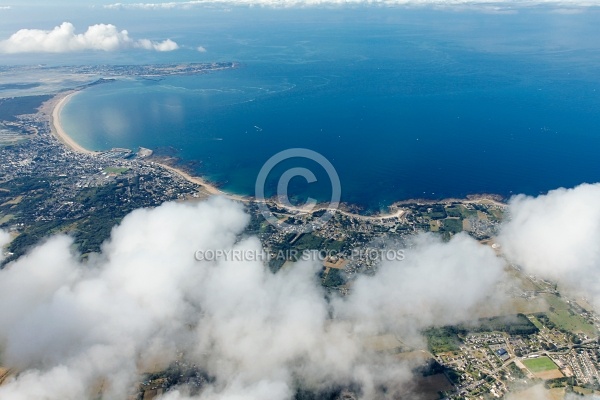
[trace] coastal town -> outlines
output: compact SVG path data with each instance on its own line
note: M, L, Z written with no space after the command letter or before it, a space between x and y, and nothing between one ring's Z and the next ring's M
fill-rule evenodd
M249 228L259 235L270 252L274 253L296 242L300 246L310 243L304 250L321 250L339 253L334 255L339 259L349 258L357 248L361 248L360 257L348 262L338 262L351 274L373 268L379 260L367 255L391 241L402 244L402 238L418 232L439 232L447 238L464 230L482 239L489 239L501 217L503 205L493 200L483 199L465 202L448 201L443 204L414 203L391 206L388 214L368 216L346 211L344 205L336 211L331 221L313 234L299 235L287 229L276 229L265 222L253 199L224 193L214 186L181 170L175 157L158 156L148 149L113 149L101 152L88 151L72 141L57 123L61 109L73 91L67 91L45 102L38 111L21 114L14 120L2 122L8 132L0 140L4 140L2 169L5 183L2 226L12 232L17 239L13 241L6 262L25 253L26 246L21 247L20 243L34 244L39 238L35 225L53 226L52 231L61 232L60 225L68 226L79 225L84 221L95 220L101 210L117 213L107 220L105 232L95 240L81 240L95 245L78 249L84 254L98 250L102 240L106 239L111 227L130 211L140 207L154 207L166 201L205 198L214 193L244 202L255 220L262 219L260 223ZM309 212L294 208L287 208L268 198L267 203L281 219L292 225L310 224L321 211ZM77 229L73 229L74 236L85 235ZM99 203L90 210L87 203ZM109 199L118 203L119 207L110 204ZM20 138L14 143L15 134Z
M592 393L599 383L598 375L600 347L598 334L600 326L600 319L598 315L581 307L575 300L562 297L557 293L546 292L547 300L561 309L559 313L555 310L547 312L482 320L480 325L436 328L427 332L430 350L452 384L451 390L444 391L444 396L451 399L474 398L500 398L510 392L538 383L543 383L548 390L562 390L566 388L577 393ZM540 287L546 286L543 281L539 281Z
M182 170L175 157L162 155L150 149L113 149L101 152L81 151L70 143L60 125L60 110L70 92L63 92L51 98L40 96L37 104L28 99L26 104L18 104L22 98L4 99L12 108L23 111L3 121L0 133L2 180L0 184L0 226L14 238L6 250L3 266L27 253L28 249L50 234L65 233L71 235L82 258L99 251L111 230L128 213L140 207L155 207L167 201L199 201L215 194L228 196L216 187ZM460 399L479 399L500 398L511 392L525 389L535 384L544 384L547 389L590 393L600 388L600 349L598 338L600 318L588 304L560 293L556 284L524 273L517 265L509 265L510 273L522 280L521 286L509 288L514 301L533 304L538 301L546 306L507 317L489 318L471 326L434 327L424 332L428 348L418 349L392 345L381 351L400 356L415 352L424 353L424 379L437 378L435 398ZM283 205L270 198L265 204L282 224L281 228L264 220L257 199L229 196L243 203L251 219L244 235L258 235L269 257L268 266L275 273L309 252L323 264L319 277L326 291L344 296L351 291L354 278L362 274L374 274L382 261L402 261L403 250L410 247L414 234L430 232L448 241L456 234L467 234L498 252L502 251L494 241L506 206L495 197L483 196L461 200L397 202L381 215L361 215L343 204L338 210L317 209L311 212ZM200 388L209 378L195 366L182 360L164 371L149 373L133 391L131 399L150 400L181 383ZM341 388L337 398L357 398L350 388ZM0 369L0 383L19 371ZM318 220L326 211L333 214L327 224L319 224ZM139 74L159 73L163 69L141 68ZM308 226L315 229L297 231L294 226Z

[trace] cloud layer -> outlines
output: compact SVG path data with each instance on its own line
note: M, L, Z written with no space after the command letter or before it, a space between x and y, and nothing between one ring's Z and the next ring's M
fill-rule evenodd
M445 243L433 235L417 235L405 251L404 261L384 262L374 276L358 276L348 297L325 296L317 276L319 262L303 261L272 274L258 257L196 261L194 255L197 250L219 250L241 254L263 254L258 238L242 236L249 218L239 204L220 198L214 198L196 204L168 203L154 209L139 209L126 217L103 246L103 251L83 263L73 251L71 238L55 236L0 271L0 344L4 364L23 372L0 388L0 399L85 399L97 397L99 386L108 400L126 398L143 372L164 368L182 355L213 377L201 393L191 398L185 388L166 394L162 400L211 399L291 400L299 386L321 391L341 384L358 386L361 399L414 398L409 390L414 364L374 350L372 339L380 334L392 334L415 349L425 345L420 333L424 327L459 323L497 310L483 309L507 300L499 289L505 282L504 263L492 250L461 233ZM538 275L580 284L591 293L600 295L600 250L600 184L556 190L540 197L517 196L509 203L509 220L502 226L500 238L506 257ZM535 387L530 398L546 398ZM0 232L0 245L9 239Z
M126 30L119 31L116 26L109 24L98 24L88 27L87 31L81 34L76 34L73 24L65 22L51 30L27 29L21 29L7 39L0 42L0 53L64 53L90 50L113 51L131 48L138 48L159 51L171 51L180 48L175 42L169 39L159 42L154 42L147 39L135 40L131 38Z
M383 384L390 393L405 393L413 365L374 351L367 343L374 334L392 332L410 343L423 343L418 330L432 323L454 323L477 316L477 309L488 301L502 275L502 263L490 249L461 234L446 244L431 236L420 237L406 251L406 260L386 264L375 277L360 277L351 296L327 300L316 274L321 265L304 261L273 275L261 261L225 259L199 262L193 256L198 249L261 253L262 247L257 237L241 238L248 217L239 204L216 198L197 204L167 204L152 210L134 210L114 231L100 254L83 263L71 251L71 240L63 236L54 237L0 271L0 341L4 363L23 371L17 378L0 387L0 400L93 398L98 387L104 384L105 398L123 399L129 394L141 372L165 367L181 353L215 378L197 399L242 399L281 400L292 399L299 381L306 388L323 389L336 385L358 384L363 399L375 399L385 396L378 391ZM171 400L186 398L184 390L165 397Z
M546 5L561 7L589 7L598 6L598 2L593 0L474 0L190 0L188 1L179 1L155 3L116 3L103 6L109 9L139 9L154 10L177 9L187 9L197 6L208 4L243 5L275 7L295 7L328 6L364 5L379 6L421 6L454 7L466 6L471 7L479 7L484 6L495 7L499 9L521 7L528 7Z
M600 300L600 184L585 184L572 189L558 189L536 198L522 195L514 197L509 204L509 221L503 226L499 240L507 257L512 261L524 267L532 273L570 284L585 289Z

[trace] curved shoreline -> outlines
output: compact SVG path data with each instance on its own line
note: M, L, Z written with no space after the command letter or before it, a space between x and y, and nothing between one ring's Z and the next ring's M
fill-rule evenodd
M50 115L50 125L52 134L63 144L71 150L78 153L92 155L98 155L102 152L89 150L80 145L68 135L62 126L61 121L61 112L66 105L80 90L73 90L56 95L43 107L46 114ZM221 195L237 201L250 201L248 197L226 193L199 177L192 176L182 170L160 162L152 161L152 162L192 183L199 185L211 195Z
M52 134L63 144L68 148L77 153L92 155L98 155L102 152L88 150L79 144L68 135L62 126L60 116L61 112L66 105L80 90L71 90L57 95L46 103L42 109L50 118L50 125ZM498 206L505 206L507 205L489 196L482 195L480 198L472 199L413 200L404 200L396 202L390 205L392 212L384 214L365 215L338 208L337 211L347 216L365 220L379 220L396 217L402 218L409 210L401 206L409 202L428 203L442 203L456 201L467 203L492 203ZM245 202L260 201L253 197L233 194L224 192L214 185L202 178L197 176L193 176L179 168L156 161L150 161L154 164L159 166L191 183L198 185L210 195L219 195L235 201ZM326 209L327 207L317 207L311 210L307 210L300 207L290 207L273 200L267 200L264 202L273 204L290 211L300 213L311 213Z
M51 131L55 137L73 151L84 154L89 154L91 155L98 154L98 152L89 150L80 145L68 135L62 126L60 117L64 106L80 91L75 90L61 94L60 94L53 98L50 105L52 108L50 115L50 123Z

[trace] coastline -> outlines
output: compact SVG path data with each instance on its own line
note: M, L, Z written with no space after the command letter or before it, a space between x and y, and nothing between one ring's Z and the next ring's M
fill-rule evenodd
M262 202L267 204L271 204L289 211L304 214L313 213L329 209L325 206L318 206L310 210L303 209L302 207L290 207L274 200L264 199L266 200L258 200L251 196L236 195L222 191L214 185L209 183L201 177L193 176L181 169L158 161L150 161L190 182L198 185L206 191L210 195L216 195L223 196L229 199L245 203L254 202ZM409 210L395 206L393 211L387 214L365 215L355 213L347 211L340 207L336 211L344 215L362 220L367 220L371 221L397 217L402 218Z
M73 140L66 132L62 126L60 116L64 106L80 91L76 90L72 90L58 95L49 101L48 108L51 108L51 112L47 112L50 117L50 125L52 134L61 142L74 152L85 154L95 155L100 153L86 149Z
M464 198L455 198L431 199L408 199L395 202L389 207L402 207L408 204L418 204L422 205L433 204L461 203L466 204L481 204L494 205L500 207L504 207L508 206L508 203L503 196L495 194L471 194L473 195L468 195Z
M226 197L232 200L244 202L249 202L253 200L251 197L247 196L237 195L224 192L200 177L194 176L191 175L181 169L160 162L154 161L149 161L179 176L187 181L198 185L211 195L218 195Z
M79 144L69 136L62 126L60 115L64 107L75 95L79 93L79 90L72 90L58 94L47 102L40 110L50 117L50 125L52 134L63 144L72 151L83 154L94 155L99 155L101 152L89 150ZM247 202L251 200L249 197L226 193L199 177L192 176L186 172L178 168L156 161L149 161L177 175L190 182L198 185L211 195L221 195L233 200Z
M61 125L60 114L65 106L80 90L76 89L58 94L43 105L40 111L49 117L51 132L61 143L74 152L95 156L102 152L87 150L70 137ZM465 199L419 200L404 200L393 203L389 207L391 212L384 214L365 215L345 209L345 204L341 203L337 211L347 216L365 220L380 220L393 217L402 218L409 211L402 205L409 203L419 203L426 204L455 202L472 203L490 203L504 208L507 204L498 200L499 196L493 195L475 195ZM147 160L146 162L155 164L189 182L197 185L210 195L219 195L232 200L246 203L258 200L251 196L238 195L225 192L201 177L193 176L181 169L156 160ZM267 199L263 202L297 213L312 213L322 210L326 210L328 206L318 206L311 210L307 210L300 207L290 207L273 200Z
M245 196L226 193L199 177L193 176L186 172L178 168L156 161L151 161L156 165L158 165L188 181L198 185L204 189L211 195L220 195L232 200L246 203L251 202L262 202L267 204L271 204L289 211L304 214L313 213L328 209L328 206L318 206L310 210L303 209L302 207L290 207L274 200L264 199L266 200L258 200L251 196ZM347 211L340 207L335 210L346 216L362 220L369 221L381 220L394 217L401 218L406 215L408 209L392 206L394 210L386 214L364 215Z

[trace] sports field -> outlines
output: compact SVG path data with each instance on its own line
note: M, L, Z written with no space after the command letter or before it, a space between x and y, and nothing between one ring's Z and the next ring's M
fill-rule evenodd
M556 365L550 358L546 357L540 357L538 358L523 360L522 362L531 372L535 374L535 373L553 370L558 369Z

